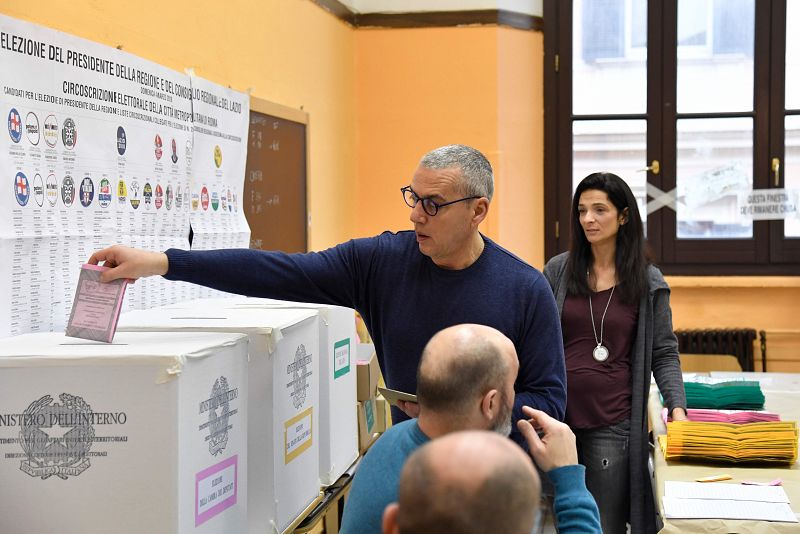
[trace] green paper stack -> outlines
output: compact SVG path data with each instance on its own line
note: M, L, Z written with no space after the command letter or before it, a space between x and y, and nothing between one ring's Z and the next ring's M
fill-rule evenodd
M704 383L693 381L684 383L688 408L738 409L743 410L759 410L763 408L765 399L758 381L749 381L736 380L717 383Z

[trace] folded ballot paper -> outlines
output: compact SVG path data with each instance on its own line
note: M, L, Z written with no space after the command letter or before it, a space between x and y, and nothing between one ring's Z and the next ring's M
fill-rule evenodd
M120 279L107 283L100 282L100 274L109 268L103 266L84 264L81 268L70 317L65 332L67 336L111 343L115 333L125 290L128 283L128 279Z

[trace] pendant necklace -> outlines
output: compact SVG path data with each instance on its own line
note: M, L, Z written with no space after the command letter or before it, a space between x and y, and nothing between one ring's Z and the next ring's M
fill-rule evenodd
M600 337L598 338L594 320L591 295L589 295L589 301L590 313L595 341L596 341L597 345L593 350L592 354L594 359L599 362L603 362L607 360L609 356L609 350L602 344L603 334L604 320L613 295L616 284L611 289L610 295L601 319ZM587 270L587 281L590 273Z

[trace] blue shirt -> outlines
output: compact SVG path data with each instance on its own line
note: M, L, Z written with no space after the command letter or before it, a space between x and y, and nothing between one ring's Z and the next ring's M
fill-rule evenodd
M380 534L382 527L382 514L387 505L398 500L399 479L406 459L418 448L430 440L420 429L415 419L402 422L391 427L383 434L369 450L357 468L349 495L345 505L340 534Z
M560 420L564 418L566 399L566 380L560 320L550 286L540 272L486 237L484 250L473 264L462 270L444 270L419 251L413 230L395 233L387 232L375 237L352 240L321 252L294 254L246 249L199 251L168 250L169 270L165 277L171 280L182 280L238 294L304 302L315 302L355 308L362 316L375 344L380 366L388 387L412 393L416 391L416 370L424 347L432 336L444 328L463 323L474 323L495 327L512 341L517 351L520 367L515 386L514 420L520 417L523 404L539 409ZM403 412L393 409L393 421L398 422L408 418ZM523 441L518 433L513 436L519 442Z

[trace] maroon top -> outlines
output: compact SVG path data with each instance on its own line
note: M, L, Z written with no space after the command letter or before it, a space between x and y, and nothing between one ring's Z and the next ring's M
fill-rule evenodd
M611 295L611 289L592 294L592 307L597 338L601 336L601 319L610 295L611 299L603 324L602 344L609 350L607 361L597 362L592 355L597 342L593 332L588 297L567 295L564 302L561 321L563 333L567 380L567 398L566 421L570 427L582 429L602 427L618 423L630 417L631 403L631 356L637 327L638 305L623 302L619 288Z

